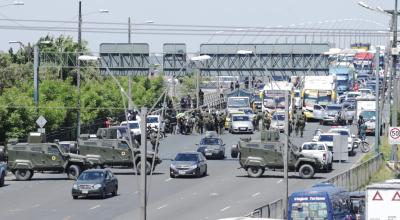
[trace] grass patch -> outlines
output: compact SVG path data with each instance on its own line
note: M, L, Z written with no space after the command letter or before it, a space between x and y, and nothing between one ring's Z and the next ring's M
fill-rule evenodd
M380 151L383 155L383 159L386 161L390 160L391 150L391 145L389 145L387 137L382 137L382 142L380 147ZM364 155L361 160L360 160L358 164L360 164L370 159L375 156L375 152L372 145L371 147L371 151ZM400 151L398 151L398 158L400 158Z
M386 180L391 179L395 179L396 177L395 173L393 173L384 163L379 170L374 174L372 176L370 180L369 184L383 182Z

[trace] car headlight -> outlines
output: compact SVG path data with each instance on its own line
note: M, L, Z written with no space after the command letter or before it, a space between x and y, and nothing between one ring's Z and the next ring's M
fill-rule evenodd
M175 169L176 169L175 165L173 163L172 165L171 163L170 168Z
M190 169L196 169L197 168L197 164L193 164L195 165L190 166Z
M102 185L100 184L96 184L92 187L95 189L98 189L102 187Z
M78 189L78 185L75 183L74 183L72 188L74 189Z

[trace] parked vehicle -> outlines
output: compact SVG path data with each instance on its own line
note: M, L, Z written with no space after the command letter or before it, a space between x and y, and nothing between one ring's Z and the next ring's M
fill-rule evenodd
M7 164L4 162L0 161L0 187L4 186L5 181L5 177L7 174Z
M198 146L197 151L198 152L202 153L207 159L209 158L213 158L224 159L225 157L225 144L224 144L222 139L216 135L215 134L209 135L205 134L207 135L201 139L199 144L195 144Z
M8 165L11 172L15 175L17 180L30 180L33 176L35 171L55 171L67 173L70 179L76 179L82 171L92 167L93 163L85 156L69 153L65 153L61 150L59 145L55 143L45 143L45 136L43 133L31 132L28 137L28 143L19 143L18 140L12 139L7 143L7 147Z
M275 130L268 130L266 131L262 131L261 136L262 140L252 140L249 138L242 138L237 145L232 146L231 151L231 157L236 159L239 155L239 163L242 168L247 171L248 175L251 177L261 177L266 169L275 170L283 170L283 159L282 152L284 145L279 139L279 132ZM302 178L312 178L317 171L323 169L323 164L315 157L306 156L301 154L299 148L294 145L290 144L288 149L289 159L288 165L289 170L299 172L299 176Z
M229 130L231 134L236 133L251 133L251 135L254 131L253 125L252 121L249 116L242 114L233 114L231 118L231 125Z
M193 176L197 177L206 176L207 174L207 164L206 159L201 152L182 152L182 153L178 153L174 159L171 163L170 168L170 177L173 178L180 176Z
M92 196L96 196L100 197L104 200L110 193L115 197L118 193L118 181L112 172L108 169L91 169L83 172L81 174L75 182L72 187L72 195L73 199L77 199L81 196L87 197Z
M302 144L301 149L301 154L308 157L314 157L318 159L321 164L323 164L322 170L327 171L328 171L332 170L333 156L332 152L330 151L329 150L326 144L322 142L306 142Z
M164 128L163 124L163 120L161 116L159 115L148 115L147 118L147 122L146 120L147 126L149 126L153 128L161 129L161 132Z
M370 185L366 187L366 210L365 219L400 219L399 203L400 199L400 184L398 180L391 180L381 183L377 183Z
M129 122L125 121L122 121L120 125L121 126L128 126L126 125L129 124L129 127L131 131L134 135L139 135L141 134L140 123L139 121L128 121ZM153 125L152 127L154 127Z
M280 132L284 132L285 128L285 112L274 112L272 115L271 123L270 126L271 128L279 130Z

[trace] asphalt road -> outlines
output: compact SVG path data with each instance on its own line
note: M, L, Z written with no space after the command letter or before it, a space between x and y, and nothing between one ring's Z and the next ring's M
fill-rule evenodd
M247 177L247 173L241 169L237 169L239 165L237 159L230 159L230 146L236 143L242 135L223 134L223 139L227 147L226 152L227 158L223 160L208 160L208 176L201 178L183 178L171 179L168 172L170 163L169 159L174 157L177 152L195 150L195 144L200 140L201 135L171 135L162 141L160 148L160 156L165 159L162 164L156 168L155 174L148 179L148 219L182 220L218 219L223 217L242 216L258 207L282 197L283 193L283 174L279 172L266 172L263 177L255 179ZM0 219L39 219L43 220L102 219L139 219L140 206L139 199L138 179L130 169L113 169L119 181L119 196L104 199L85 199L73 200L71 194L72 181L66 179L66 174L46 174L36 173L32 180L24 182L15 181L14 175L7 177L6 186L0 189ZM350 168L363 154L358 152L355 157L350 157L350 161L343 163L334 163L334 170L330 173L317 173L314 179L307 180L299 179L296 173L289 173L289 188L291 192L313 185ZM322 127L315 123L307 123L304 138L292 137L292 142L299 144L305 141L310 141L315 130ZM323 130L328 130L330 126L322 126Z

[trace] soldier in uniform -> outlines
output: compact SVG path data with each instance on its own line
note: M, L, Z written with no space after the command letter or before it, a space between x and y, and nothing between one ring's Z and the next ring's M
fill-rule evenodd
M263 129L269 130L270 129L271 119L269 113L266 112L264 115L263 125Z
M150 134L149 138L152 145L152 148L154 152L156 149L156 144L158 149L159 143L157 143L157 132L153 131L151 133L150 131Z
M219 130L219 134L222 135L224 131L225 117L223 113L221 113L218 118L218 124Z
M303 134L305 126L305 121L306 121L305 117L304 112L302 112L299 117L298 124L299 122L300 136L303 137Z
M255 120L255 128L256 130L260 130L260 121L262 120L263 116L262 112L261 111L257 112L257 114Z

